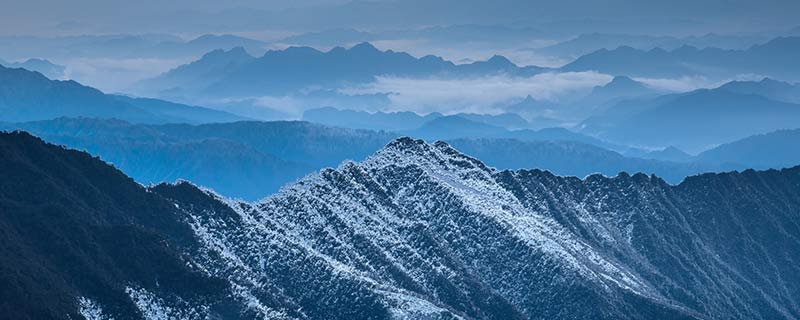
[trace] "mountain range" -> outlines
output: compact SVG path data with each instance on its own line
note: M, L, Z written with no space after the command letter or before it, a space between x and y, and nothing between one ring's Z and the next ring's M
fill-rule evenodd
M40 73L20 68L7 68L0 65L0 121L15 122L45 120L61 117L81 117L114 118L137 123L161 123L174 122L189 123L220 122L242 120L246 118L220 111L201 107L180 104L154 99L133 98L106 94L96 89L82 85L74 81L51 80Z
M800 50L800 37L779 37L764 43L740 50L725 50L717 48L707 48L699 49L688 45L672 50L657 49L641 50L626 46L610 49L601 49L580 57L560 69L564 71L596 71L609 74L656 78L678 78L686 76L705 76L717 79L730 79L742 74L756 74L787 81L799 81L800 66L793 57L792 53Z
M800 271L794 261L800 259L800 192L800 168L699 175L673 186L655 176L621 174L612 178L595 175L582 179L560 177L541 170L495 170L441 142L433 144L407 138L396 139L362 162L347 162L302 179L273 196L255 203L232 201L185 182L144 187L90 155L47 144L25 133L0 134L0 175L13 178L0 180L0 206L12 213L0 216L3 239L0 281L3 314L23 318L211 318L352 319L356 318L477 319L591 318L596 319L791 319L800 314Z
M337 128L304 122L243 122L197 125L141 125L115 120L62 118L54 120L20 123L0 123L0 130L25 130L50 142L89 152L112 164L144 185L188 180L230 197L256 200L277 192L281 187L317 170L338 165L342 161L363 159L401 134L397 133ZM616 152L611 150L621 147L562 129L553 128L537 131L525 130L488 137L454 137L447 141L466 154L481 158L489 165L502 169L540 168L561 175L581 177L596 173L612 176L622 171L656 174L671 183L679 183L686 177L698 173L755 167L764 169L789 167L800 163L800 155L793 152L799 141L778 132L760 138L752 137L713 149L694 157L674 148L654 151L627 149ZM755 138L757 143L747 142Z
M768 81L747 83L751 89L733 89L745 86L741 83L733 83L714 89L700 89L686 93L672 94L655 97L624 100L607 107L605 112L586 120L581 124L582 132L591 134L607 140L627 145L659 147L672 146L691 152L699 152L721 144L744 138L751 135L767 133L776 130L797 128L800 120L800 104L775 100L753 93L755 87L770 90L772 82Z
M66 67L55 64L45 59L39 59L34 58L19 62L7 62L0 59L0 66L3 66L7 68L23 68L32 71L38 72L51 79L61 79L65 77Z
M760 35L732 35L708 34L697 36L679 37L626 34L588 33L541 48L533 49L537 53L572 59L588 54L600 49L612 50L621 47L629 47L641 50L651 50L657 48L668 50L673 50L687 45L699 48L715 48L731 50L737 50L745 49L755 44L770 40Z
M435 56L414 57L404 52L382 51L367 42L348 48L337 47L325 52L309 47L292 47L282 50L272 50L257 58L248 56L243 50L217 51L205 55L202 59L169 71L153 79L143 81L134 89L152 94L176 94L228 97L283 95L316 88L331 89L372 82L379 76L457 76L461 77L506 74L521 76L530 76L548 69L532 66L520 67L501 56L494 56L488 60L458 65Z

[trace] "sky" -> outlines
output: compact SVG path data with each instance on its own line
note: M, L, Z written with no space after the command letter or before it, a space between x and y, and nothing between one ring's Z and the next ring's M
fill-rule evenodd
M112 0L1 0L0 5L0 32L6 35L32 34L45 35L87 33L124 33L161 32L191 34L214 32L251 32L259 30L287 30L296 32L334 28L382 29L393 28L411 28L434 25L467 24L511 24L536 26L544 29L555 28L560 30L581 29L635 30L641 28L660 33L683 33L710 32L723 30L744 32L765 31L788 28L799 24L800 0L679 0L665 1L643 0L617 0L595 1L573 0L503 0L489 1L467 0L385 0L381 1L311 0L278 1L234 0L230 1L190 0L159 1L153 0L128 1Z

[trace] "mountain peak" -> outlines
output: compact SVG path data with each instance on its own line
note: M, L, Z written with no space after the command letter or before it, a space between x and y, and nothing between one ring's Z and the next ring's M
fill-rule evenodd
M514 65L511 61L504 56L500 55L493 55L487 62L493 65L504 65L502 66L509 65Z
M463 169L478 169L482 171L489 171L487 166L478 160L463 154L443 141L437 141L432 144L427 143L424 140L403 136L392 141L383 148L367 159L363 164L368 167L377 168L394 165L402 166L415 165L437 171L441 170L456 171Z
M380 50L375 47L375 46L368 42L362 42L350 48L351 51L362 52L380 52Z

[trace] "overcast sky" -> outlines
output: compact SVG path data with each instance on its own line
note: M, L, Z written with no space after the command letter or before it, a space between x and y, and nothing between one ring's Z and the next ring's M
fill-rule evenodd
M489 1L467 0L393 0L377 1L314 0L273 1L239 0L175 0L167 1L145 0L130 1L110 0L0 0L0 34L110 33L130 33L161 32L190 34L276 30L302 31L352 27L361 29L410 28L428 25L471 24L512 24L559 28L567 28L582 24L588 29L617 24L620 29L635 32L640 28L654 32L694 33L709 31L753 32L775 30L799 25L800 0L604 0L499 0Z

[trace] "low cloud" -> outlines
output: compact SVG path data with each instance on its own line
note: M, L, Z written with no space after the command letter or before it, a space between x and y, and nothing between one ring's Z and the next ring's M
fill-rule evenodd
M391 110L408 110L422 113L435 112L451 113L460 112L493 113L502 112L502 107L505 103L523 98L529 95L536 99L558 102L568 100L587 93L595 86L608 83L613 77L595 72L567 72L565 73L545 73L527 78L499 76L465 79L448 79L432 78L428 79L387 77L378 77L376 82L359 87L349 88L340 91L345 94L359 94L390 93Z

